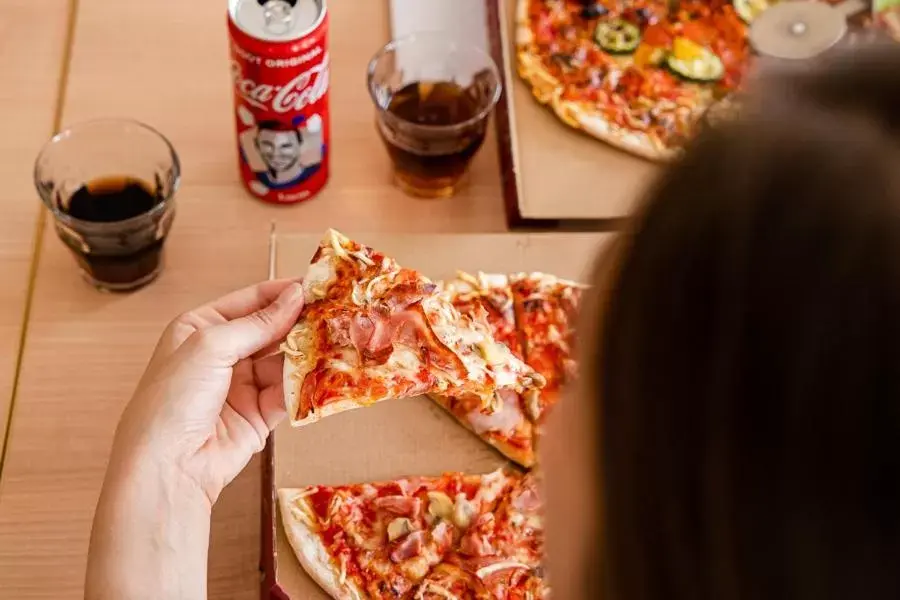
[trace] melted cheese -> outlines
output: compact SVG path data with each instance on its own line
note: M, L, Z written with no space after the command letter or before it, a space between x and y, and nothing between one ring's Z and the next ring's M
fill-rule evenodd
M507 477L502 468L484 475L482 478L481 486L477 492L475 498L476 504L490 504L496 499L506 486L507 482Z
M417 374L423 365L416 351L406 346L398 344L395 347L385 366L391 372L399 373L406 376L413 376Z
M285 342L282 346L282 350L285 354L290 362L296 367L296 377L301 380L312 367L312 363L314 359L313 336L313 331L305 321L296 324L287 337Z
M347 570L347 558L346 554L340 554L340 571L338 579L338 583L342 586L346 584Z
M328 289L335 279L336 275L335 269L332 263L332 257L324 252L321 257L315 262L310 264L302 284L304 292L304 302L311 303L323 298L327 295Z
M423 299L422 305L429 317L429 321L436 336L459 356L465 366L469 381L483 382L489 373L497 386L519 388L519 375L531 372L528 368L516 358L506 346L498 343L476 327L465 327L461 325L466 323L453 308L439 297ZM461 385L462 381L453 381L454 385Z
M309 509L307 503L303 502L298 502L295 498L290 507L290 511L293 517L298 521L303 523L308 527L315 530L318 530L318 519Z
M405 561L400 564L400 570L410 579L414 581L419 581L427 575L431 566L426 556L418 556Z
M480 579L484 579L491 574L498 571L514 568L530 570L530 567L526 564L515 561L502 561L497 563L485 566L477 570L475 574Z
M322 248L330 246L337 257L349 260L350 258L345 246L349 244L350 240L335 230L330 228L326 233L325 239L322 244Z
M508 276L501 274L491 274L480 272L478 275L482 288L501 288L508 285Z
M415 379L423 365L416 351L404 345L396 344L392 353L384 364L374 366L364 367L364 370L369 376L390 381L394 379ZM345 372L355 372L359 369L358 362L358 357L355 351L349 348L343 350L340 357L330 359L328 365L332 369Z
M458 596L446 589L433 582L424 582L422 586L417 593L416 598L418 600L424 598L424 594L427 592L437 595L447 600L461 600Z

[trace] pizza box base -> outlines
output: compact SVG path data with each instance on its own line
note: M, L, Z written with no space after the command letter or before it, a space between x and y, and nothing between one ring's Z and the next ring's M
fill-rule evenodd
M329 598L306 574L300 566L284 534L275 497L276 488L323 484L342 484L377 481L412 475L439 475L444 471L488 472L507 463L502 456L465 429L430 400L422 397L382 402L374 406L335 415L306 427L294 429L286 422L271 435L263 459L262 562L262 598L305 600ZM353 238L396 258L401 265L415 268L434 279L451 277L457 269L492 272L542 271L577 280L586 280L594 259L610 238L609 234L494 234L476 235L360 234L344 231ZM277 277L302 276L322 235L296 234L273 236L270 275Z
M632 212L648 184L652 182L660 171L660 165L624 152L562 123L548 106L541 105L532 96L529 85L518 76L515 43L515 14L517 0L486 0L488 31L492 54L502 73L504 92L494 116L497 131L507 216L512 226L551 227L574 229L616 228Z

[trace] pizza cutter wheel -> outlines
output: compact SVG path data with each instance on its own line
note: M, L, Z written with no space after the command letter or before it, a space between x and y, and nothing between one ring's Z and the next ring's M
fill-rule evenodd
M847 17L865 8L864 3L857 0L848 0L835 6L814 0L791 0L780 2L769 7L755 18L750 28L749 39L757 53L775 58L799 60L812 58L828 50L841 40L848 30Z

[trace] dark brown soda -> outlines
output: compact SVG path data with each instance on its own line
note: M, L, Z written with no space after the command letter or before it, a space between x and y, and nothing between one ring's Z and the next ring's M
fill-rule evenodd
M413 187L439 190L455 184L467 169L469 163L484 141L486 130L486 119L462 128L450 135L426 131L420 132L398 133L390 130L380 131L400 179L411 183ZM415 82L407 85L392 94L387 111L405 122L428 126L450 126L462 124L478 115L484 101L473 91L453 82Z
M162 202L152 186L143 181L128 177L107 177L90 181L75 191L64 208L64 212L79 220L94 223L114 224L145 214ZM102 234L105 240L103 249L86 253L78 244L68 243L82 267L91 277L100 282L116 285L128 284L143 279L156 271L160 264L163 239L151 239L123 228L122 233ZM91 239L95 234L84 231L80 234L85 237L89 246L95 247ZM110 244L110 238L115 239L114 243Z

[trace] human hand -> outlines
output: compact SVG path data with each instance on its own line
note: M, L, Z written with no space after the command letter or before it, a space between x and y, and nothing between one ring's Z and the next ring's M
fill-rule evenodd
M112 461L123 461L131 466L128 471L150 469L159 476L179 478L197 486L212 505L224 487L236 477L255 453L263 448L269 433L285 416L282 382L283 355L271 353L294 324L303 305L302 286L290 280L268 281L233 293L179 316L165 330L117 430Z
M86 600L149 599L206 599L206 573L211 507L222 490L263 446L269 433L285 416L282 385L283 356L272 352L296 321L303 304L302 287L294 281L269 281L233 293L182 315L167 327L130 402L121 418L93 523L85 586Z

